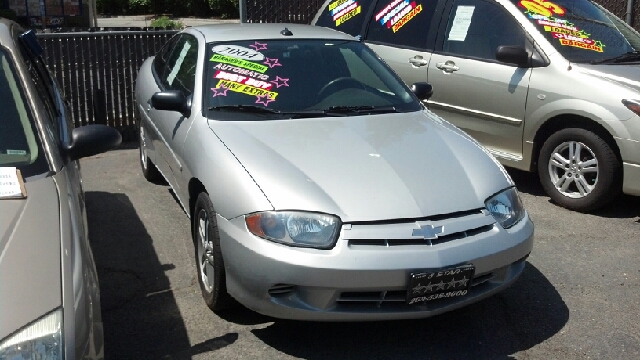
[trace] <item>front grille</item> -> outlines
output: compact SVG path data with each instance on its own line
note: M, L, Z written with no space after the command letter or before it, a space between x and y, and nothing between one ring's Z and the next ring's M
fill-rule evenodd
M391 291L342 292L335 302L342 308L383 308L406 309L413 308L413 306L406 304L407 290L395 290ZM475 291L482 292L487 289L483 286L481 286L497 276L495 273L487 273L475 277L472 279L470 291ZM438 300L436 304L442 304L444 301ZM444 300L445 304L448 301Z
M349 245L356 245L386 246L419 245L436 245L477 235L493 230L493 225L486 225L480 227L454 233L443 236L439 236L437 239L433 239L429 241L419 238L397 239L353 239L349 240Z

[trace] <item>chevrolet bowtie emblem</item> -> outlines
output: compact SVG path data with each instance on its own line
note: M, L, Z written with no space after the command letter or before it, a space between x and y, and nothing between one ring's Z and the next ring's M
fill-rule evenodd
M427 240L434 240L438 238L438 234L443 233L445 227L441 226L434 227L433 225L421 225L418 223L415 224L421 228L419 229L413 229L412 236L420 236Z

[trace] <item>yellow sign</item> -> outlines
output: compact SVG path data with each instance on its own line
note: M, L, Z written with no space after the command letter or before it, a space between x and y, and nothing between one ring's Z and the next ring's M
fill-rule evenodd
M278 94L277 92L273 92L258 88L253 86L241 84L236 82L225 80L221 80L217 83L216 88L220 88L222 86L234 92L243 93L249 95L268 95L270 99L275 100Z

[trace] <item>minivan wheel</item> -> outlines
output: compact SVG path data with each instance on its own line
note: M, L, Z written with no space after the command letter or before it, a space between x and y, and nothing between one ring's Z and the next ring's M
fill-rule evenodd
M152 182L156 182L160 180L162 176L156 167L153 163L148 157L146 147L146 142L147 140L145 134L144 127L140 124L139 131L139 143L140 163L143 175L148 181Z
M554 202L568 209L583 212L593 211L605 205L615 198L621 191L620 181L621 165L613 150L603 139L593 132L579 128L566 128L555 133L546 140L541 149L538 164L538 172L541 183L546 192Z
M226 283L223 259L220 247L220 241L215 212L209 196L205 193L200 193L196 201L193 219L193 238L195 250L195 255L197 267L197 275L202 295L207 305L211 310L216 311L222 310L230 307L233 302L226 290Z

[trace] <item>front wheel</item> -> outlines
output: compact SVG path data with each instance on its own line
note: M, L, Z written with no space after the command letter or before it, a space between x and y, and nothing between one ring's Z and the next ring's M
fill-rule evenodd
M211 310L216 311L222 310L230 307L233 303L232 299L226 290L226 283L222 253L221 251L219 234L216 219L216 214L208 194L204 193L200 193L196 201L194 213L192 217L193 221L193 239L195 247L195 257L198 273L198 279L200 286L202 295L207 305Z
M554 202L568 209L583 212L592 211L602 207L614 199L621 192L621 164L611 147L598 135L590 131L579 128L566 128L551 135L544 143L540 152L538 164L538 174L542 185L546 192Z

